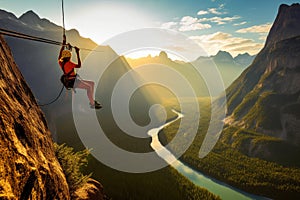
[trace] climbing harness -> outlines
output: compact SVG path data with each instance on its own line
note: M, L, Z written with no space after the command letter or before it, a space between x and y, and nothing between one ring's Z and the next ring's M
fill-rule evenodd
M77 75L71 75L74 74L74 68L68 72L66 74L65 68L65 64L67 63L63 62L62 67L62 69L64 73L61 77L60 80L67 90L73 89L73 88Z

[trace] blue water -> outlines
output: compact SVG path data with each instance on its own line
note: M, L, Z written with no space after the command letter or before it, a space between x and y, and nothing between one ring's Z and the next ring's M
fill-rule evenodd
M174 155L161 144L158 138L158 134L160 130L176 121L185 116L173 110L178 116L177 118L165 124L160 127L149 130L148 133L152 138L151 147L155 150L157 154L184 176L196 185L206 189L212 193L219 196L224 200L252 200L250 199L265 200L269 198L267 198L258 196L247 193L214 179L211 178L195 170L194 170L178 160Z

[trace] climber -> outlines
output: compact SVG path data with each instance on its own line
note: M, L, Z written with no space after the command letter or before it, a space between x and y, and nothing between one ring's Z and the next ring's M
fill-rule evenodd
M94 109L98 109L102 108L102 105L95 100L93 99L94 89L94 83L93 81L83 80L78 78L76 72L75 73L75 68L80 68L81 66L81 61L79 53L79 49L78 47L74 47L77 55L77 60L78 64L73 63L70 59L71 59L71 51L64 49L66 45L66 37L64 34L63 39L63 45L61 49L60 50L58 60L60 66L64 73L64 74L61 78L61 80L66 88L68 89L72 88L76 88L85 89L87 92L87 96L90 102L90 107Z

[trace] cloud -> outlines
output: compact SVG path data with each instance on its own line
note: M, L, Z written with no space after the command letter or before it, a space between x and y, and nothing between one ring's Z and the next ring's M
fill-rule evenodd
M237 54L248 52L248 53L253 55L258 53L262 48L263 47L263 43L258 43L251 39L236 37L228 33L221 32L217 32L217 33L205 35L197 36L193 36L189 37L196 42L206 50L210 55L214 55L220 50L227 51L231 53L234 56L239 55Z
M221 13L223 12L219 12L217 8L212 8L208 9L208 12L212 14L219 15L223 14Z
M259 40L266 41L267 37L267 35L265 34L261 34L259 38Z
M202 10L198 11L197 15L203 15L210 14L219 15L226 14L226 12L222 12L221 10L223 10L225 6L225 4L220 4L218 8L210 8L206 10Z
M247 23L248 22L244 21L243 22L232 24L235 26L239 26L243 25Z
M183 16L179 22L167 22L162 24L161 27L161 28L172 29L177 30L182 32L193 31L197 30L208 29L212 27L210 24L200 23L198 18L193 17L189 16Z
M198 18L196 18L189 16L185 16L181 19L180 24L183 25L190 25L198 22Z
M185 16L181 18L180 22L173 22L175 21L168 22L161 24L161 28L178 30L179 31L183 32L199 30L208 29L212 27L210 24L202 23L200 23L198 18L193 17L189 16Z
M204 10L199 10L201 11L198 11L197 15L204 15L209 14L209 12Z
M223 17L225 18L220 17L204 18L199 19L199 22L211 22L219 24L217 25L222 25L227 23L228 22L234 22L232 21L242 18L239 16L234 16L232 17Z
M165 22L167 23L163 23L161 26L161 28L167 29L171 29L177 26L178 24L178 22Z
M179 31L185 32L187 31L191 31L200 30L207 29L211 28L211 25L209 24L193 23L195 24L188 25L184 25L179 28Z
M214 34L208 35L209 39L208 39L209 41L220 40L226 40L230 38L231 36L230 34L221 32L218 32Z
M181 19L180 23L181 27L177 30L184 32L189 31L193 31L198 30L207 29L211 28L211 25L209 24L204 24L200 23L198 18L196 18L189 16L185 16Z
M239 33L268 33L270 31L272 24L273 23L267 23L265 24L253 26L246 28L240 29L235 32Z

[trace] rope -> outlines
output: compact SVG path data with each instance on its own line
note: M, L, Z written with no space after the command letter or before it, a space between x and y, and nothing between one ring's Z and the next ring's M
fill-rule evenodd
M65 36L66 35L65 30L65 20L64 7L64 1L63 0L61 1L62 3L62 14L63 28L63 35Z
M60 97L63 91L64 87L64 85L63 85L59 93L56 98L48 103L42 104L38 104L38 106L42 107L43 106L47 106L52 104L56 102Z

